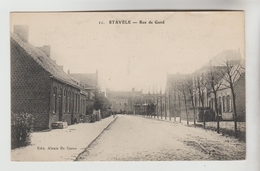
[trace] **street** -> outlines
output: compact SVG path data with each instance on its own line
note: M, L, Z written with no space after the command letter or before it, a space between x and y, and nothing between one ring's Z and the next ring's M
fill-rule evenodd
M179 123L172 123L160 121L153 119L140 116L118 115L116 121L112 124L78 157L77 161L160 161L183 160L241 160L245 159L246 144L232 137L226 137L211 131L207 131L200 128L195 128L186 126Z

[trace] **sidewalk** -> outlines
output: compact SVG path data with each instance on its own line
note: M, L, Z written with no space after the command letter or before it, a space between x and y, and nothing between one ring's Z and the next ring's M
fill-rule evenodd
M94 123L82 123L68 126L66 129L55 129L48 132L36 132L32 133L31 140L31 145L11 150L11 160L14 161L74 161L79 154L104 130L107 126L116 119L111 116L101 120Z

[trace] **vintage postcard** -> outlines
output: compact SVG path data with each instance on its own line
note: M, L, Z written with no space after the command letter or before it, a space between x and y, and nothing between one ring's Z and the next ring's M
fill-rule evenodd
M39 12L21 13L15 12L10 14L11 88L11 161L156 161L171 161L246 160L246 144L245 65L245 24L243 11L105 11L103 12Z

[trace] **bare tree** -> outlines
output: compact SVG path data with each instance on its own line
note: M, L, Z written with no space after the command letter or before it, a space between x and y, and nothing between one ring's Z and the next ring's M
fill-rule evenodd
M204 101L204 96L203 92L205 88L207 82L205 82L203 78L203 74L202 73L200 77L200 74L198 77L197 75L196 81L197 85L196 83L196 87L199 97L199 101L201 104L201 112L203 116L202 115L203 119L203 124L204 130L206 126L205 121L204 106L205 108Z
M187 87L185 78L181 80L179 84L180 84L181 91L184 98L185 109L186 113L187 125L189 125L189 119L187 107Z
M174 114L174 122L176 122L176 113L177 109L176 111L177 101L176 92L173 88L174 95L173 93L174 98L173 96L174 100L173 104Z
M220 66L223 66L224 68L222 71L223 81L223 85L226 87L231 89L232 98L233 103L234 117L234 123L235 137L237 137L237 118L236 101L236 96L234 88L235 85L239 79L241 75L241 73L244 69L244 68L241 63L241 60L228 60L227 55L226 59L218 62Z
M217 93L222 84L223 80L222 77L222 73L223 67L219 66L212 66L212 64L210 60L208 71L203 75L203 79L204 79L206 84L209 85L210 88L214 95L214 104L216 116L217 124L217 133L219 133L219 128L220 130L219 123L219 113L220 115L218 108Z
M178 109L180 117L180 124L181 122L181 118L182 120L181 115L181 105L182 95L181 97L182 93L182 89L181 87L180 80L178 79L176 79L174 83L173 89L174 93L175 101L175 103L177 98L178 96ZM176 115L173 117L175 117L174 119L176 122ZM177 108L177 105L175 104L175 108ZM176 96L177 94L177 97Z
M194 117L194 127L196 127L196 114L194 100L193 86L193 82L191 78L188 78L186 84L190 98L192 105Z
M178 109L180 109L181 105L180 93L177 85L179 84L176 82L176 80L173 82L172 83L171 91L173 92L173 106L174 118L174 122L176 122L176 118L178 110L177 111L177 107L178 105ZM177 98L178 100L179 103L177 104ZM181 118L180 121L181 123Z
M178 93L178 96L179 108L180 122L181 124L181 92L180 91L176 92Z

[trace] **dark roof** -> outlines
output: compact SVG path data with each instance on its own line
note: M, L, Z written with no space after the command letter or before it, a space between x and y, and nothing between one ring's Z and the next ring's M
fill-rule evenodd
M87 88L89 87L93 87L92 88L97 86L97 77L96 73L92 74L71 74L70 72L69 76L79 81L84 84Z
M69 76L49 57L47 57L45 53L36 47L35 47L29 43L22 41L19 36L14 33L11 33L11 40L11 44L13 41L17 43L20 47L24 49L29 56L36 62L46 71L50 74L50 77L56 79L60 81L68 84L75 87L79 88Z

